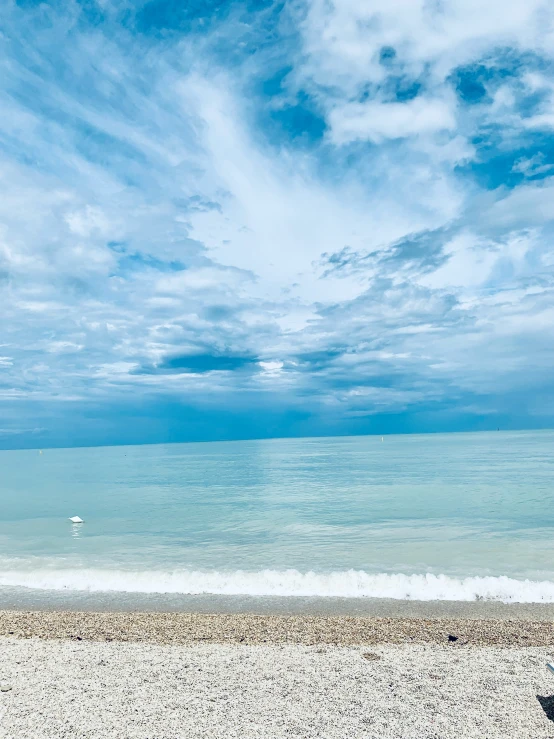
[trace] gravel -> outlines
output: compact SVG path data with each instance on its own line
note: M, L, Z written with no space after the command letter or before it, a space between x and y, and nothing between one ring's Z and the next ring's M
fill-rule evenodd
M514 620L504 619L418 618L381 618L334 616L329 617L301 615L289 616L234 614L167 613L63 612L38 611L34 612L0 611L0 636L38 637L46 639L69 639L91 641L122 641L151 642L161 644L233 643L248 644L297 644L302 645L333 644L339 646L388 643L438 644L488 646L554 646L554 629L551 621Z
M105 739L168 739L204 737L240 738L263 737L274 739L282 737L441 739L465 737L535 739L554 737L554 725L547 715L554 715L554 680L545 669L545 661L552 658L552 651L542 647L489 647L454 644L378 644L371 648L335 646L324 643L313 646L294 644L174 644L103 642L26 638L0 637L0 681L13 687L0 695L0 736L4 739Z

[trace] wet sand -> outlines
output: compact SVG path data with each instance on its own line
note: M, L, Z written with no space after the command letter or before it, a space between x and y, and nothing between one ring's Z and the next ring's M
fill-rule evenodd
M505 603L498 601L426 601L373 598L219 595L203 594L199 595L105 592L36 590L3 586L0 590L0 610L42 611L177 612L212 614L216 613L231 614L342 616L428 618L493 618L513 620L554 621L554 603Z

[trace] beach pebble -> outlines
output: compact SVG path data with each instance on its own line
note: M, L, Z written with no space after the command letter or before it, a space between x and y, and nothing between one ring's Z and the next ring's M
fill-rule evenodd
M11 690L12 690L12 686L7 684L0 684L0 692L7 692Z

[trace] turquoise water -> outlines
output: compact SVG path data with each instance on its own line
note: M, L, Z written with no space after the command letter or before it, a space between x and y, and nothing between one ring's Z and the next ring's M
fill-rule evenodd
M372 597L469 600L479 598L529 602L554 601L554 431L433 435L278 440L60 450L0 452L0 587L73 591ZM67 517L80 515L86 523L73 526Z

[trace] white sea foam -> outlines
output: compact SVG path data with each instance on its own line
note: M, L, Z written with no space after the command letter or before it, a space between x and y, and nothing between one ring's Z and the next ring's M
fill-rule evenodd
M519 580L503 576L457 578L445 575L421 574L372 574L353 570L324 573L309 572L303 573L296 570L230 571L206 571L180 570L171 572L157 571L133 571L90 569L46 569L26 570L13 569L0 571L0 586L16 586L34 589L104 592L242 595L259 596L373 597L406 600L448 600L459 601L490 600L527 603L554 602L554 582L544 581Z

